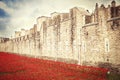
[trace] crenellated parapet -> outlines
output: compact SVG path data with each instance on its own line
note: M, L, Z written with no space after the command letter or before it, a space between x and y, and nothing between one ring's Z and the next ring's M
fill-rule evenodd
M4 43L10 40L9 39L9 38L0 37L0 43Z

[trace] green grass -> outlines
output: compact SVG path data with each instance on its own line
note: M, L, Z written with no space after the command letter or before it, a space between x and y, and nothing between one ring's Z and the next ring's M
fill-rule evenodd
M107 75L108 80L120 80L120 74L115 73L111 73Z

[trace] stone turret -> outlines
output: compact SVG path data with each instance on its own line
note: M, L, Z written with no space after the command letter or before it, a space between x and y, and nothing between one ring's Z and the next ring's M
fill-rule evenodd
M25 29L21 29L21 36L25 36L26 30Z
M104 3L103 5L102 3L100 8L103 9L105 8Z
M19 31L15 31L15 38L20 37L21 36L21 32Z
M120 6L116 6L116 2L113 0L111 3L111 18L116 17L120 16L119 15L119 8Z
M98 3L96 3L95 10L95 22L98 22Z
M116 6L116 4L115 0L114 0L111 2L111 6L114 7Z
M60 14L58 12L54 12L52 13L51 14L51 18L53 19L58 15Z
M96 3L95 8L96 9L98 9L98 3Z
M41 26L43 23L45 21L49 18L45 16L40 16L42 17L38 17L37 20L37 31L40 31Z

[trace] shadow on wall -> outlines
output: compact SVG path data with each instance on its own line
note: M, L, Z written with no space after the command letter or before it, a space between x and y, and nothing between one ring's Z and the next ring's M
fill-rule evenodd
M103 62L93 63L89 61L90 62L83 61L82 65L89 66L94 66L104 68L108 68L110 72L116 74L120 74L120 63L119 65L115 65L111 63L105 62Z
M119 65L115 65L111 63L107 63L106 61L106 63L100 62L98 63L98 67L104 68L108 68L109 69L111 73L120 74L120 63Z
M98 66L104 68L108 68L110 72L107 74L107 76L108 80L120 80L120 64L118 65L114 65L111 63L106 63L100 62L99 61Z

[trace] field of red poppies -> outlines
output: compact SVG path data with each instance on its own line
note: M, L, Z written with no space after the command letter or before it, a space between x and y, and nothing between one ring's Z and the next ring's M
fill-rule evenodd
M106 77L107 71L108 71L107 69L91 67L81 66L73 64L68 64L60 62L56 62L52 61L39 59L26 57L21 56L13 54L6 53L4 52L0 52L0 80L107 80Z

